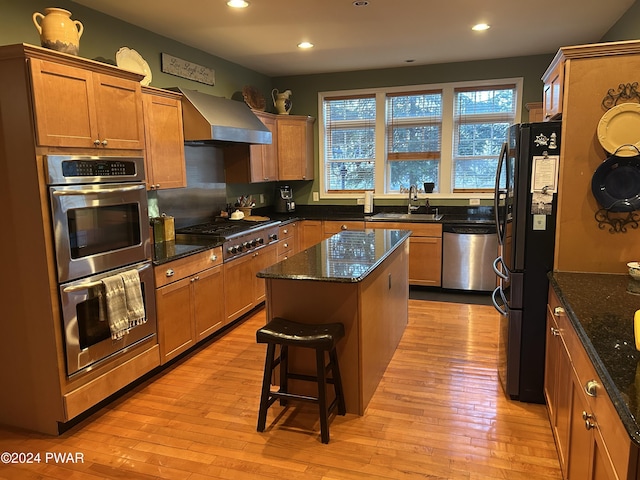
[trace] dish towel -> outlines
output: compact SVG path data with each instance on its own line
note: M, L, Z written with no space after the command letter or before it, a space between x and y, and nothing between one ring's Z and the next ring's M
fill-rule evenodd
M140 279L139 274L137 269L133 269L122 273L119 275L123 278L129 329L146 322L146 317Z
M121 338L129 331L129 324L124 282L121 275L114 275L102 279L105 291L105 295L107 315L112 339L116 340Z

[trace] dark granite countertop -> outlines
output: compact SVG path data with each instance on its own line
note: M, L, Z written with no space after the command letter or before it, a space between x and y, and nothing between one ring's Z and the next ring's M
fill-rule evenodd
M301 220L361 221L370 220L372 216L378 213L407 213L407 206L388 206L376 207L373 213L365 214L362 206L319 206L303 205L294 212L288 213L276 213L267 208L256 209L256 215L264 215L284 223ZM446 206L435 207L444 216L439 220L428 220L427 223L457 224L494 224L493 208L484 206L478 207ZM424 223L426 221L418 217L414 220L410 218L396 219L375 219L379 222L403 222L407 223L418 222Z
M640 283L627 275L554 272L549 275L550 283L565 308L566 313L603 383L630 437L636 444L640 445L640 429L638 423L640 412L640 352L635 349L634 328L634 312L640 308Z
M172 241L155 243L153 246L153 264L158 265L214 248L223 244L223 238L213 236L207 239L198 238L198 240L176 234L176 240Z
M360 282L381 263L410 236L411 231L407 230L375 229L343 231L311 247L261 271L256 275L261 278L302 280L347 283Z

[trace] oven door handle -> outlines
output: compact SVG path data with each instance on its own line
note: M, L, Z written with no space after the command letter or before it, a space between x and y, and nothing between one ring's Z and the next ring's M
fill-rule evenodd
M115 193L121 193L134 191L139 190L146 189L146 185L137 185L125 187L112 188L90 189L85 189L53 190L53 196L73 196L94 194L101 193L99 194L108 193L106 194Z
M83 283L76 285L72 285L65 287L62 291L65 293L71 293L79 291L86 290L102 285L102 280L96 281ZM150 267L150 264L148 264L136 269L140 272Z

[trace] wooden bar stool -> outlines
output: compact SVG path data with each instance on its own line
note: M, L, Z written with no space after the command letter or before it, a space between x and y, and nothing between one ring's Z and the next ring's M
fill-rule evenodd
M286 405L288 399L300 400L319 404L319 408L322 443L329 443L328 415L337 407L339 415L345 415L346 410L336 350L337 342L346 334L342 323L322 324L303 324L276 317L256 332L257 343L267 343L267 348L257 428L258 432L264 432L268 408L279 398L281 405ZM289 372L288 363L288 346L316 349L316 376ZM288 393L288 379L317 382L318 397ZM280 387L278 391L271 391L271 380L273 369L280 365ZM335 399L327 407L326 384L334 384ZM276 358L276 345L280 345L280 355ZM329 353L329 363L325 365L325 352ZM328 379L327 373L332 373Z

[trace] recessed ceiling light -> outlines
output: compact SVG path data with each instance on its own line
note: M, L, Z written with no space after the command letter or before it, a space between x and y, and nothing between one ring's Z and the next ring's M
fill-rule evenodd
M359 0L357 1L353 1L352 4L357 7L366 6L370 5L369 4L369 1L363 0Z
M227 6L234 8L245 8L249 6L249 2L248 2L244 0L231 0L227 1Z
M314 47L314 45L312 43L305 41L302 42L297 45L297 46L302 49L309 49Z
M485 23L480 23L475 25L472 28L472 30L477 31L481 31L488 30L490 27L491 26Z

